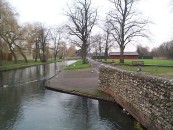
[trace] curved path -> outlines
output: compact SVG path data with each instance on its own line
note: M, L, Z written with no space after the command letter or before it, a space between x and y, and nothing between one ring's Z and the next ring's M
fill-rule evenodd
M47 81L46 86L47 89L53 90L55 91L68 93L78 95L92 98L106 100L110 101L114 101L112 97L99 90L98 91L99 73L99 69L101 65L101 63L91 60L90 61L91 66L92 64L92 68L83 69L73 70L65 70L63 71L58 75Z

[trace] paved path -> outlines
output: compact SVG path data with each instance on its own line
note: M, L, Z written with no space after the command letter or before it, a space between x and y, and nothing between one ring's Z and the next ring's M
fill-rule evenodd
M92 66L96 72L97 73L99 74L99 68L101 67L101 63L93 60L91 60L89 61Z
M91 63L93 67L91 68L85 69L71 70L67 70L63 71L58 75L47 81L46 88L50 89L51 90L63 92L72 94L84 96L93 98L106 100L113 101L113 98L112 98L108 95L98 90L98 87L99 69L101 65L101 63L91 60L90 59L90 63Z

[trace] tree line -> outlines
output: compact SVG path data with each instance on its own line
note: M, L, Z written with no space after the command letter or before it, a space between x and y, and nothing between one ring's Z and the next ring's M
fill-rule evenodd
M93 28L93 26L97 24L98 22L98 9L93 8L91 0L75 0L73 6L68 6L68 10L66 11L66 15L69 17L70 21L68 25L67 26L72 42L79 47L80 47L81 51L81 55L83 60L83 63L86 63L86 58L88 47L89 49L94 48L96 53L96 55L98 51L100 55L104 49L105 60L106 60L108 56L108 52L111 47L118 47L120 51L120 63L124 63L124 55L123 57L125 46L126 48L127 44L131 44L135 42L136 41L138 37L143 37L148 38L147 31L146 27L149 22L148 20L143 18L138 12L135 7L137 0L108 0L111 4L112 5L110 10L107 14L105 19L100 28L101 28L103 32L92 36L91 32Z
M46 62L49 57L49 49L52 48L53 57L55 61L56 61L58 53L62 52L61 56L61 58L64 52L61 51L67 51L67 49L65 41L63 40L64 36L63 26L58 26L53 28L47 27L44 24L40 23L30 23L22 25L18 23L18 15L17 13L6 0L0 0L0 63L1 65L4 55L9 53L10 52L14 60L14 64L18 62L17 55L15 52L19 52L27 64L28 60L25 52L27 51L29 53L33 53L33 57L36 63L39 58L42 62ZM76 52L75 47L71 46L69 50L72 55L72 50ZM52 43L51 45L49 44Z
M149 47L143 47L142 45L138 45L137 48L137 50L136 50L139 54L140 58L154 58L152 57L159 59L173 59L173 41L170 41L162 43L160 46L153 48L150 52Z
M99 55L103 53L105 57L105 61L108 57L108 52L110 48L119 48L120 52L120 62L124 64L124 58L123 56L125 47L129 44L133 44L139 37L143 37L148 38L146 27L149 22L148 20L143 18L140 14L135 7L138 0L108 0L111 5L110 11L106 14L105 20L99 20L98 13L98 8L94 8L91 0L74 0L72 5L67 5L67 9L65 11L65 15L70 19L67 23L62 26L50 28L47 27L43 24L39 23L35 23L20 25L17 18L19 16L6 0L0 0L0 62L2 62L3 54L4 50L6 52L10 51L14 59L14 62L17 63L17 57L15 51L16 49L22 55L26 62L28 62L27 58L25 54L26 49L34 52L34 58L36 62L39 58L43 62L47 61L50 45L52 42L52 48L53 52L54 60L56 60L58 52L63 45L63 39L64 40L78 47L80 51L80 54L83 60L83 63L87 63L87 54L91 51L95 51L96 55L98 53ZM98 25L99 22L100 24L99 28L102 30L98 33L93 35L92 31L95 25Z
M173 39L172 41L166 42L160 45L159 47L155 48L152 49L151 54L152 56L157 57L169 59L173 59Z

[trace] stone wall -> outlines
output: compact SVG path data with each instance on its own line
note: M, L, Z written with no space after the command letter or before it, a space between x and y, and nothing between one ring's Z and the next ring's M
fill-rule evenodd
M112 95L116 101L118 103L123 107L134 117L146 127L147 129L152 130L173 130L173 80L162 79L162 78L150 76L140 72L131 72L108 66L103 66L100 68L99 81L100 79L99 87L101 90L106 92Z

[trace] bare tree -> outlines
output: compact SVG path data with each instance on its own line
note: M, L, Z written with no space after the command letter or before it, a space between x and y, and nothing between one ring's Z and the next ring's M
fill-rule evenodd
M30 36L30 41L34 43L32 44L31 44L34 49L34 58L36 63L38 58L40 59L40 61L45 62L46 62L48 58L49 48L49 43L51 38L50 37L50 29L46 28L43 24L39 23L34 23L32 29Z
M51 29L51 38L53 42L53 49L54 57L54 61L56 61L58 53L58 52L60 49L60 43L62 42L63 34L63 27L56 27L58 28Z
M40 43L39 45L40 41L39 36L40 38L39 34L40 30L39 32L40 28L40 25L41 27L40 23L35 23L32 25L31 26L30 41L31 43L32 41L33 45L31 45L33 49L33 53L34 51L33 56L35 60L36 63L39 57L40 60Z
M27 25L24 26L22 26L17 29L19 30L15 30L18 32L17 37L18 35L18 39L15 43L14 41L14 44L17 49L17 53L18 51L22 56L27 64L28 62L27 56L26 56L29 51L31 54L31 43L29 42L30 38L30 33L31 33L29 29L29 26Z
M66 56L67 50L67 46L66 42L62 41L60 43L58 54L59 58L62 59Z
M40 23L40 26L38 34L39 46L40 44L39 48L40 46L40 59L42 62L46 62L48 57L47 56L49 44L50 38L50 30L46 28L42 25Z
M100 60L101 58L101 56L104 48L103 35L101 34L97 34L91 37L91 43L92 45L91 46L95 48L96 56L97 59L97 54L99 51L99 56L98 54Z
M16 18L16 13L13 9L9 4L9 3L3 0L1 0L0 3L0 32L1 44L3 40L7 45L8 43L9 49L14 58L15 63L17 63L17 58L15 53L14 52L14 43L17 39L18 41L17 32L16 34L16 29L18 29L18 24Z
M127 44L134 42L136 37L147 37L146 33L145 35L146 29L147 28L145 28L148 23L148 20L145 20L141 18L137 17L140 14L134 8L134 6L137 1L138 0L109 0L114 6L114 8L110 11L108 15L109 17L109 23L111 24L111 28L112 32L111 33L115 40L118 44L120 49L120 63L124 63L124 59L123 54L124 54L124 50Z
M76 56L76 51L77 51L74 45L71 45L67 50L67 55L68 57L72 57Z
M138 45L137 47L137 51L141 59L143 56L150 56L150 54L149 47L145 46L147 47L143 47L142 45Z
M3 43L1 37L0 38L0 65L2 65L3 55L3 50L2 52L3 47Z
M94 25L96 24L97 13L97 9L93 9L91 6L91 0L77 0L74 5L73 7L69 7L68 10L66 13L66 14L69 18L71 22L71 24L67 25L67 29L70 31L69 34L75 36L73 35L77 36L78 39L80 39L82 44L80 46L81 50L81 54L83 61L84 64L87 63L86 57L87 55L87 50L89 45L88 40L89 37ZM77 43L79 43L78 41Z
M10 51L13 56L14 60L14 63L17 63L17 57L14 51L15 45L15 41L16 43L19 39L18 35L17 34L15 26L14 29L12 26L13 29L11 30L3 30L0 34L2 38L5 42L6 44L7 42ZM14 25L16 26L18 25Z
M160 45L159 47L155 48L152 49L152 52L151 52L154 57L158 57L168 59L173 59L173 41L168 41L170 42L166 42Z
M6 11L6 7L5 9L6 4L9 4L3 0L0 0L0 30L2 34L2 27L3 21L4 23L3 17ZM3 57L3 44L4 42L1 35L0 36L0 65L2 65ZM8 7L8 6L7 5L7 7Z
M27 43L25 42L26 40L26 38L24 34L25 30L24 28L19 26L15 21L11 21L11 23L9 24L11 27L11 29L6 30L1 33L0 34L2 38L8 45L9 49L12 54L14 58L14 62L17 63L17 57L16 52L20 52L18 53L21 54L27 64L28 62L28 61L26 56L24 52L25 51L27 50Z
M105 60L106 62L108 58L108 53L109 49L113 46L113 40L111 34L111 25L108 19L107 18L106 16L106 20L104 26L102 28L103 32L104 30L103 35L103 39L105 50L104 54Z

